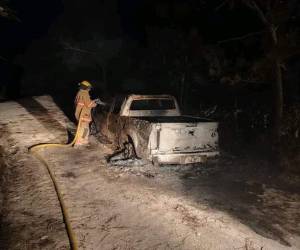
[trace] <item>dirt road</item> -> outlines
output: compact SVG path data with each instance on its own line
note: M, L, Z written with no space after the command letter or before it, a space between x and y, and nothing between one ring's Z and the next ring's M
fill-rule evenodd
M259 161L254 168L248 161L229 159L205 165L186 168L179 166L155 168L151 165L140 162L125 162L115 166L107 165L104 157L112 151L108 148L94 141L90 147L83 149L68 148L47 150L42 153L53 169L67 205L73 229L82 249L300 249L300 196L297 184L288 186L282 184L279 178L256 172L264 168ZM10 102L0 104L1 154L1 165L2 185L1 249L68 249L69 245L57 199L51 182L44 166L27 153L27 147L40 142L65 142L67 138L66 130L73 127L48 96L30 100L24 100L18 103Z

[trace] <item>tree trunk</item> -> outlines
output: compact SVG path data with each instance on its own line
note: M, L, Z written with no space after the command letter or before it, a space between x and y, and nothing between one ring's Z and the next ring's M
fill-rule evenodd
M273 145L272 150L272 160L277 168L277 170L282 170L283 166L282 162L283 158L281 140L281 135L280 137L281 131L283 111L283 91L282 76L282 72L280 63L279 59L275 59L274 62L274 66L273 93L273 112L272 117L273 115L272 142Z
M273 137L274 141L277 145L275 146L279 146L280 140L280 132L281 124L283 109L283 97L282 74L280 62L280 61L277 54L278 48L278 38L276 30L276 27L272 24L268 23L268 25L267 30L268 28L270 38L272 42L271 51L271 58L275 58L271 61L273 61L273 70L274 78L272 79L273 85Z
M273 115L272 113L273 126L272 130L273 148L274 159L279 167L283 166L281 163L282 157L280 135L283 111L283 87L282 76L281 63L280 59L278 55L278 34L277 27L272 23L272 19L270 20L255 1L251 1L247 3L252 9L256 11L257 15L264 25L271 41L269 54L272 59L273 68L273 72L274 76L272 80L273 90Z
M282 120L283 110L283 94L282 73L281 69L280 62L277 58L274 63L274 77L273 88L274 94L273 115L273 132L274 138L276 143L280 143L280 132Z
M277 54L278 50L278 40L277 33L275 28L272 24L269 28L270 34L273 44L273 48L271 52L271 57L273 57L273 70L274 78L272 79L273 85L273 126L272 130L273 152L273 157L274 162L278 169L282 170L282 156L281 135L280 137L281 131L283 111L283 81L282 76L281 63L280 59Z

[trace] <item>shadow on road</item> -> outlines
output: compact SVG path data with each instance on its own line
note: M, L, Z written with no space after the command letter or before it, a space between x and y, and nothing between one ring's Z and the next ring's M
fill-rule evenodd
M184 174L181 178L184 188L191 198L197 202L207 204L210 208L219 210L227 213L249 227L257 233L267 238L279 241L282 245L291 246L286 237L288 233L300 235L299 225L300 221L300 188L283 183L276 176L272 175L266 171L261 174L262 166L256 166L260 163L252 164L245 162L239 162L227 164L221 162L214 166L203 166L202 170L193 170L194 172Z
M62 131L66 131L66 129L58 120L54 118L54 111L52 112L45 107L36 100L32 98L27 98L23 99L19 99L17 102L24 108L48 130L51 131L57 132L57 130Z

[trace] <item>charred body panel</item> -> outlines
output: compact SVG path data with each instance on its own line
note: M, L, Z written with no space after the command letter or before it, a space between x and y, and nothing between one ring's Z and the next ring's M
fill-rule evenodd
M132 143L137 157L160 163L175 164L183 164L199 162L203 162L208 158L213 157L219 154L218 147L218 123L210 120L197 117L186 116L182 116L179 107L175 98L167 95L149 95L145 96L137 95L130 95L119 100L115 98L111 105L109 110L103 110L96 115L96 121L102 134L108 135L113 140L114 144L120 148L126 143Z

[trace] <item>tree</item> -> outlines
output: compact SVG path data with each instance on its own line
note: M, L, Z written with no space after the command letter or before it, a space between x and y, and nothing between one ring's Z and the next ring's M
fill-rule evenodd
M93 82L96 90L105 91L108 86L107 82L109 77L107 63L118 53L121 46L120 32L118 27L118 23L115 19L116 7L112 6L112 1L107 0L103 1L93 0L87 4L83 4L81 0L64 0L64 10L53 22L45 36L38 40L34 40L27 49L23 55L18 57L18 63L24 67L24 73L22 81L22 95L33 95L49 93L65 102L63 95L67 96L71 100L76 90L76 84L82 80L89 80Z
M262 77L271 82L274 91L273 100L273 137L276 148L280 145L280 134L282 122L284 101L283 90L284 89L283 82L283 73L287 60L300 52L299 45L299 30L296 25L293 25L293 19L298 18L293 14L293 10L297 8L298 2L296 1L266 0L227 0L221 4L218 8L222 7L228 3L230 7L234 7L235 5L242 4L247 7L256 14L256 16L261 23L263 29L261 33L261 43L264 44L264 54L262 58L256 62L255 67L253 67L256 77Z
M108 40L103 38L96 34L95 33L93 39L88 40L74 41L68 42L62 41L62 45L65 51L62 51L62 55L67 66L74 69L80 65L89 64L89 63L94 64L99 68L102 74L102 86L105 90L107 87L107 65L110 59L117 55L122 45L122 40L120 39ZM86 61L85 58L89 58Z
M15 14L15 13L9 6L9 1L7 1L1 0L0 3L0 17L6 18L8 19L12 19L16 21L20 21Z

